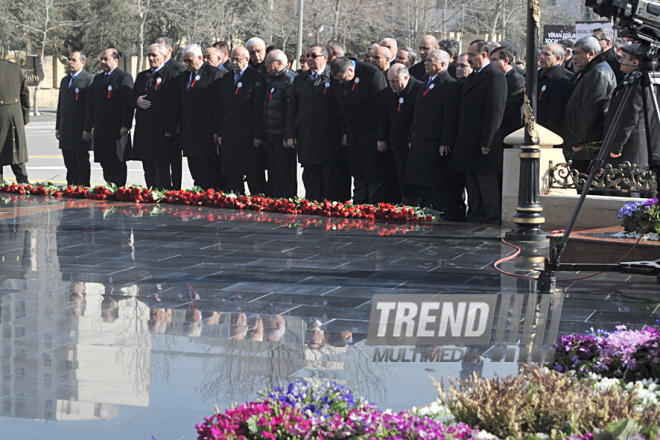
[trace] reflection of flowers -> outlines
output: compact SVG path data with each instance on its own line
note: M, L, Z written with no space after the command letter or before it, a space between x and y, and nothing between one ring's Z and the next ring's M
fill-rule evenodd
M91 188L78 186L57 187L49 183L45 185L24 185L14 182L0 186L0 192L89 199L100 200L134 201L142 203L162 203L199 206L291 214L298 214L357 219L423 222L433 222L433 212L425 209L381 203L377 205L354 205L349 201L342 203L326 201L318 202L295 198L289 199L275 199L259 195L243 196L210 189L205 191L197 187L190 190L169 191L163 192L141 187L133 186L118 188L113 184Z

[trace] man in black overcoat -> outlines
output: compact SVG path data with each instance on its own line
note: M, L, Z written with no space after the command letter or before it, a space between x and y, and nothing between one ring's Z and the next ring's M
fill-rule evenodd
M187 71L185 66L179 63L172 57L173 49L173 41L168 37L161 37L156 40L155 44L161 44L166 47L167 52L164 64L168 67L174 70L179 73L184 73Z
M263 75L249 65L249 53L247 49L239 46L232 51L231 58L233 71L225 75L221 82L221 92L218 123L218 131L222 160L222 172L227 178L228 190L244 193L244 175L247 178L250 194L262 194L266 192L265 170L267 162L267 154L264 143L265 135L264 129L263 108L265 96L265 80Z
M599 28L592 31L592 36L597 39L601 48L601 53L604 61L609 65L613 72L614 72L617 84L620 84L623 80L624 74L621 69L619 61L613 46L614 39L614 35L611 29Z
M303 168L302 178L305 189L305 197L309 200L323 200L340 201L339 189L341 176L340 170L341 136L342 129L340 111L333 92L334 87L342 87L339 83L331 79L330 68L327 64L328 56L328 49L321 45L310 46L307 56L309 69L294 78L287 110L285 137L289 147L297 147L298 159Z
M138 74L133 91L133 97L136 106L135 121L136 122L133 143L133 159L142 161L146 185L148 187L162 189L172 189L169 164L175 153L173 137L165 137L168 105L172 105L173 96L178 90L178 73L165 65L166 47L160 44L152 44L148 50L148 59L150 68Z
M264 105L264 114L265 132L267 144L270 196L280 198L292 198L297 196L297 167L295 146L290 147L285 140L285 129L287 108L296 74L287 67L287 56L283 51L276 49L268 53L265 62L267 71L265 100Z
M109 48L102 53L100 60L101 73L95 76L91 91L88 95L87 110L83 136L86 141L93 137L94 161L102 164L104 181L113 183L120 187L125 186L127 177L127 168L126 161L131 159L131 140L129 132L132 125L134 108L132 99L133 79L130 74L118 68L119 56L115 49Z
M166 138L176 133L176 126L180 127L183 153L187 158L190 171L194 181L194 185L205 189L221 187L220 166L220 160L217 147L217 122L219 103L219 88L221 76L220 70L204 62L201 46L192 43L183 50L183 59L186 66L186 73L179 75L177 88L173 94L172 106L168 111L168 116L166 124Z
M391 147L395 162L397 178L401 199L404 204L411 204L416 197L418 190L414 185L405 185L406 170L409 154L409 135L415 109L415 101L419 91L423 87L423 83L410 76L409 69L402 64L396 63L388 70L388 81L390 86L381 92L382 105L378 106L378 145L380 149Z
M428 80L416 95L415 108L409 139L410 150L405 179L406 183L419 186L423 205L430 207L442 213L444 220L461 221L465 219L465 204L463 200L464 180L464 173L451 170L449 166L458 130L458 125L461 91L461 84L448 74L449 55L443 50L431 50L426 60Z
M430 51L434 49L439 49L439 45L438 41L434 36L430 35L426 35L420 39L419 46L418 45L419 51L420 61L414 65L409 68L411 76L421 81L426 77L426 70L424 62Z
M345 137L348 148L349 168L354 180L355 187L353 197L354 203L380 203L384 200L387 189L384 180L383 172L386 158L377 148L377 114L378 94L388 86L384 74L374 66L366 63L345 58L337 58L331 64L331 74L338 83L333 91L342 111Z
M538 78L537 121L540 125L550 130L559 136L563 136L564 109L569 93L571 85L571 79L570 72L562 66L562 61L565 56L565 50L562 45L556 43L545 45L539 56L540 69Z
M624 112L618 130L614 133L613 144L606 162L616 167L625 162L645 166L649 165L643 102L643 89L640 81L634 87L628 107ZM640 44L622 46L621 70L627 77L638 69L640 61L638 53ZM622 102L625 89L623 82L614 89L605 124L605 134L609 131L613 124L614 117ZM646 90L652 139L655 151L651 154L657 154L660 143L660 134L650 90Z
M525 82L524 77L517 72L512 65L513 55L507 47L499 47L492 50L490 54L490 60L494 67L504 74L507 82L507 99L500 131L502 139L517 130L523 126L523 109Z
M460 109L459 132L455 144L451 165L453 169L465 172L469 207L466 221L473 223L482 223L501 224L501 199L497 174L502 174L502 143L500 128L506 104L507 92L506 80L503 74L490 64L488 57L488 44L483 40L474 40L468 48L468 59L473 70L463 84Z
M79 51L73 51L68 58L68 66L70 73L61 80L57 111L55 135L59 142L67 172L67 185L75 185L90 186L90 177L91 171L89 150L92 142L83 140L83 135L87 106L88 92L90 92L94 77L85 70L86 58L85 54Z

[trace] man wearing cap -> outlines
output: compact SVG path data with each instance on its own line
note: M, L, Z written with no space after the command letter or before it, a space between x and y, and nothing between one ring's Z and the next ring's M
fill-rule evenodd
M85 70L86 55L79 51L73 51L68 58L68 66L70 73L61 80L58 103L55 135L59 142L67 172L67 185L76 185L89 186L91 169L89 151L91 147L91 142L83 140L83 135L86 111L87 95L93 82L94 77Z
M307 59L305 54L304 54L300 56L299 63L300 68L296 70L296 75L300 75L308 70L309 70L309 66L307 62Z
M601 28L593 30L592 36L597 39L601 48L601 53L604 60L610 66L616 77L617 84L620 84L623 80L624 74L621 70L619 61L613 46L614 37L611 29Z
M545 46L539 55L539 63L540 65L538 77L537 100L537 122L542 126L561 136L563 130L564 108L567 100L571 85L571 78L568 71L562 65L562 60L565 55L563 46L557 43L552 43Z
M131 159L131 139L129 132L132 125L134 109L134 102L132 98L132 91L134 83L131 75L118 68L119 58L118 52L111 48L106 50L101 54L100 63L102 73L95 76L91 91L88 96L88 104L83 136L86 141L93 137L94 161L100 163L103 169L103 176L106 182L113 183L120 187L126 185L127 175L127 168L126 161Z
M660 142L660 134L654 107L652 91L643 89L640 81L633 87L631 99L621 118L618 128L614 135L612 147L606 161L616 167L624 162L628 162L642 166L648 166L649 164L643 101L643 92L647 93L647 102L654 153L658 155ZM626 75L624 79L638 69L639 63L643 60L639 53L640 44L622 46L621 71ZM615 88L605 123L605 134L612 128L615 115L622 102L625 89L623 82Z

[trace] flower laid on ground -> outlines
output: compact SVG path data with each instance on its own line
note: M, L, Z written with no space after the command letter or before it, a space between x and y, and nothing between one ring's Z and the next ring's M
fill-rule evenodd
M618 211L617 216L621 221L621 225L626 233L630 233L643 234L644 232L652 234L660 234L660 206L658 198L626 204Z
M23 184L14 183L0 185L0 192L27 195L39 195L100 200L134 201L140 203L161 203L222 208L291 214L316 215L328 217L406 222L429 222L440 218L440 213L426 209L382 203L375 205L362 204L354 205L349 201L342 203L326 201L319 202L296 198L290 199L276 199L259 195L243 196L210 189L205 191L197 187L190 190L157 191L142 187L130 186L119 188L112 184L92 188L77 186L57 187L50 183L43 185Z
M619 326L615 332L607 332L601 331L583 335L565 335L560 337L556 345L555 357L551 367L560 372L575 371L581 375L596 373L604 377L621 378L626 382L648 379L660 379L660 331L652 326L642 330L629 330L624 326Z

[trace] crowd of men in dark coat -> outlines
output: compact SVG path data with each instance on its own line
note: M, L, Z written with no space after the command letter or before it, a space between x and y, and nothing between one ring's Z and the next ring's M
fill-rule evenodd
M288 55L256 38L230 51L226 42L204 50L194 43L183 49L183 66L172 59L172 40L161 38L147 50L150 68L138 74L134 85L131 75L118 69L118 51L108 48L101 56L101 73L93 77L84 70L86 60L82 51L73 52L69 58L70 74L62 80L56 131L64 157L68 184L90 185L89 151L93 142L94 160L101 163L105 180L122 187L126 182L126 160L142 160L147 187L180 189L182 155L186 156L196 186L244 193L246 181L250 193L293 198L297 193L296 159L302 167L306 199L344 201L352 198L355 203L400 202L435 208L447 220L497 224L501 222L501 191L504 138L523 126L524 72L517 64L515 48L508 42L473 41L462 55L456 39L438 40L428 34L419 42L419 54L389 38L370 46L363 62L348 56L339 42L311 46L305 58L305 70L292 72ZM611 31L601 29L576 43L548 44L540 53L537 122L564 137L564 152L583 171L612 119L607 117L609 104L625 74L633 73L639 61L632 46L625 46L622 64L612 64ZM613 160L641 160L643 118L631 114L611 156ZM132 139L130 132L134 115L135 127Z

